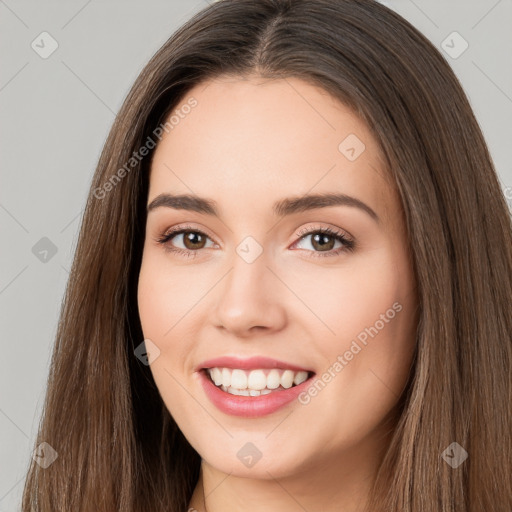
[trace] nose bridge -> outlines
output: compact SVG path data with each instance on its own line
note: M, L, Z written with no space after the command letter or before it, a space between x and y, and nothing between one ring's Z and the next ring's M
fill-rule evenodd
M271 271L266 267L271 265L267 254L258 243L258 247L254 240L246 239L237 247L232 259L231 269L224 281L219 293L216 309L216 323L229 330L237 331L238 336L255 326L273 329L278 327L283 323L285 318L283 305L279 300L276 291L277 282Z
M232 259L232 269L227 277L222 297L230 300L234 299L235 303L229 304L231 308L237 304L241 306L245 304L252 304L254 308L262 300L263 296L268 290L268 275L270 272L266 266L269 264L267 255L262 253L255 258L250 247L246 253L241 252L245 245L241 244L237 249Z

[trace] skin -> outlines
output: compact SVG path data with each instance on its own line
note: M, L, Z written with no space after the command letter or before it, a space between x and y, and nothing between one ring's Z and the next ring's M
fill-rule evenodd
M379 146L366 125L345 106L321 89L298 79L272 80L223 76L194 87L180 105L193 96L199 103L164 137L156 148L151 167L148 204L162 193L194 194L217 202L221 218L162 206L149 211L138 292L139 313L145 338L151 339L161 351L150 367L163 401L188 440L202 458L201 474L189 507L199 510L218 511L361 511L365 505L370 484L390 438L389 421L408 378L414 347L417 298L400 201L385 169ZM205 395L195 368L203 360L226 355L245 357L263 355L314 370L318 378L347 351L358 334L374 324L397 302L402 309L356 354L306 406L295 400L272 414L256 418L237 417L220 412ZM379 215L378 223L361 208L345 205L314 209L279 218L271 211L275 200L307 194L340 192L362 201ZM186 225L207 235L204 248L195 249L179 234L166 245L197 254L192 258L170 252L156 240L175 226ZM333 254L341 245L340 241L323 249L312 240L318 227L330 227L351 235L356 248ZM236 253L236 247L249 235L264 249L261 255L250 265ZM337 147L351 133L365 143L365 151L352 162ZM249 441L261 451L261 459L248 469L236 454ZM307 229L314 234L298 234Z

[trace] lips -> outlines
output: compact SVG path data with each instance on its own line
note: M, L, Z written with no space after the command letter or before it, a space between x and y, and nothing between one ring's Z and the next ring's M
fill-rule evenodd
M257 369L289 369L297 372L300 371L313 372L312 370L303 367L267 357L259 356L244 359L230 356L225 356L208 360L201 363L197 366L195 370L198 371L210 368L219 367L248 370Z
M306 368L279 360L263 357L254 357L246 359L231 357L220 357L202 362L196 369L206 395L219 410L227 414L236 416L255 417L269 414L292 402L310 384L315 372ZM220 368L224 369L224 374L236 374L240 377L243 372L249 374L249 380L241 380L235 379L230 383L242 382L243 390L237 390L232 387L222 386L217 379L217 384L211 379L212 372L218 376ZM280 386L277 382L270 386L271 379L270 372L274 376L280 375L285 377ZM302 376L293 383L285 378L291 374ZM259 378L251 381L250 375L262 377L263 381L258 385ZM268 375L267 381L260 375L264 373ZM265 381L270 388L265 387ZM257 389L248 389L252 387Z
M204 372L199 372L201 384L206 395L213 404L219 410L223 413L232 416L236 416L250 418L261 417L272 413L295 401L296 408L300 405L298 399L299 395L311 384L312 380L311 378L300 384L291 388L282 390L277 390L270 393L258 396L241 396L233 395L218 388L207 376Z

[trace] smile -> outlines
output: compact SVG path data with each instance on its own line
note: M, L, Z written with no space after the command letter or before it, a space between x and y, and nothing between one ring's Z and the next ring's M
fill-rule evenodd
M247 359L228 357L223 357L204 362L196 368L205 394L216 407L225 414L237 416L254 417L263 416L276 411L293 401L310 384L315 372L277 360L261 357L255 357Z
M207 373L214 384L225 392L239 396L258 396L284 390L300 384L308 379L308 371L297 371L281 369L256 369L249 371L241 369L221 368L215 367L207 369Z

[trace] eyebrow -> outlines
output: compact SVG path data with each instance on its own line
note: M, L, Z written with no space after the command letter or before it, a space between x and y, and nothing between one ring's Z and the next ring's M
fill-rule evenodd
M348 206L357 208L368 214L374 221L379 222L379 217L373 209L363 202L356 198L344 194L334 193L326 193L287 198L276 201L273 206L273 213L278 216L282 217L310 210L335 206ZM164 207L201 213L213 216L220 217L218 207L216 202L212 200L192 195L185 194L181 195L173 195L167 193L159 195L148 204L147 209L148 212L160 207Z

